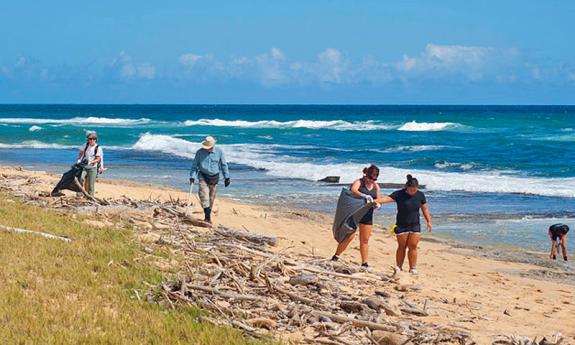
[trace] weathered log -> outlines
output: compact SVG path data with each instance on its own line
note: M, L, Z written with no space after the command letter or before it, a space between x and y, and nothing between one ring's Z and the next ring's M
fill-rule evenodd
M319 283L319 279L317 275L309 274L301 274L299 275L290 277L289 281L289 284L294 285L310 285Z
M215 231L216 233L225 237L231 237L250 242L260 244L267 244L273 246L277 246L277 237L268 236L260 235L244 231L235 230L227 228L223 226L219 226Z
M186 284L186 288L190 289L203 291L222 296L222 297L231 299L251 301L259 301L264 302L266 299L260 296L241 294L224 292L217 289L209 287L190 284Z
M43 232L37 231L18 228L11 227L3 225L0 225L0 230L1 230L18 233L25 233L37 235L48 238L61 240L66 242L70 242L71 240L70 238L62 236L55 235Z
M355 319L339 315L326 312L318 311L314 311L311 313L319 317L323 316L328 318L335 322L344 323L350 323L357 327L368 328L372 330L381 330L391 332L397 331L397 328L389 325L367 321Z
M377 345L411 345L413 344L408 337L399 334L386 331L377 330L372 332L372 336L375 341Z

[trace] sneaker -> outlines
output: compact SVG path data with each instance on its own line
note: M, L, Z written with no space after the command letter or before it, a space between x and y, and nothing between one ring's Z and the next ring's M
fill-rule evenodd
M563 257L564 261L568 261L567 256L565 256Z
M331 259L331 261L334 261L335 262L339 260L339 256L336 254L334 254Z
M364 272L371 272L370 268L367 262L363 263L362 263L360 267L360 270Z
M409 271L410 274L417 275L418 273L416 269L414 268L410 268Z
M401 267L397 266L395 266L394 269L395 272L401 272L403 271Z

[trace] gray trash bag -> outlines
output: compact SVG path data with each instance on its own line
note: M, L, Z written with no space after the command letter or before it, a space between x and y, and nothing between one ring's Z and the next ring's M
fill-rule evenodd
M343 188L339 197L336 211L332 230L335 240L339 243L343 242L346 238L357 230L359 222L369 211L373 207L374 203L366 203L364 199L356 196L348 188Z

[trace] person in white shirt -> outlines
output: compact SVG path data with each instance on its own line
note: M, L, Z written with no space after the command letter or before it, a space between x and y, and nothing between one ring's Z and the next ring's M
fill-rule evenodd
M103 170L103 150L97 143L97 134L93 131L89 131L87 134L87 142L84 146L80 147L78 158L78 162L84 166L81 174L80 181L86 191L89 195L93 196L95 192L95 185L97 174Z

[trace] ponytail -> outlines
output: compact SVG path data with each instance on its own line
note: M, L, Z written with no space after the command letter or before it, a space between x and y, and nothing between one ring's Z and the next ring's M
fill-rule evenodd
M371 176L375 175L379 176L380 169L379 171L379 169L376 165L372 164L368 167L365 167L363 170L363 174L367 176Z
M408 174L407 176L407 180L405 186L408 187L418 187L419 185L418 180L415 178L411 176L413 175Z

